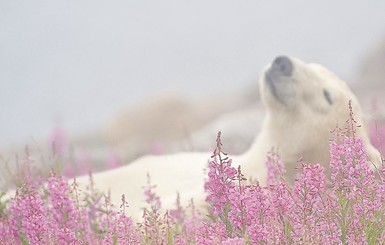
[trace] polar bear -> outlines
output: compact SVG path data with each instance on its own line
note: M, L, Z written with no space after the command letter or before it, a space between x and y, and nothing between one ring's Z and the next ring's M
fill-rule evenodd
M259 82L261 98L266 108L266 113L261 131L248 151L241 155L232 157L235 166L240 165L245 176L259 181L261 185L265 184L267 172L265 165L266 154L273 148L278 149L280 155L287 168L291 179L300 158L309 163L322 163L326 166L329 162L329 141L333 136L330 132L337 124L344 126L349 114L348 104L351 100L355 118L359 124L363 126L363 117L358 100L345 83L330 71L318 64L308 64L296 58L284 56L279 56L263 70ZM157 185L156 192L161 198L162 208L167 209L174 207L177 191L185 203L193 197L196 206L203 207L205 198L204 187L205 174L204 170L207 166L211 153L183 153L160 156L145 156L133 162L126 166L99 173L93 174L94 186L101 191L111 191L111 202L119 208L121 201L121 195L125 194L129 207L126 211L136 219L141 218L144 203L143 186L147 185L147 172L151 177L151 183ZM379 154L370 143L364 126L357 129L356 135L363 138L370 160L379 163ZM82 186L88 185L88 176L83 176L76 180Z

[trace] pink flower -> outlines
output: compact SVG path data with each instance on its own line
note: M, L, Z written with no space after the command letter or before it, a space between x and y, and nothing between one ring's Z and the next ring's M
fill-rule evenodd
M226 239L226 240L222 242L222 245L241 245L245 244L245 242L244 238L230 238Z
M80 195L75 181L72 191L63 176L53 174L44 182L34 177L30 167L31 160L27 150L21 175L25 181L18 190L16 197L7 202L0 201L0 244L165 244L170 243L179 245L186 244L350 244L382 244L385 238L384 222L385 204L385 168L375 174L367 163L365 149L362 140L354 137L343 137L342 143L330 142L331 168L330 187L321 165L302 164L301 174L292 187L288 186L282 177L284 169L282 163L276 155L270 155L267 161L269 185L263 188L257 183L248 184L239 169L232 168L232 162L222 151L219 133L213 159L209 164L209 173L205 185L208 203L211 211L210 218L201 220L192 202L190 207L182 207L178 196L175 209L168 210L165 215L160 214L161 201L148 177L148 184L144 189L145 198L150 207L144 211L143 221L136 225L125 213L125 198L123 198L122 213L116 213L111 207L108 195L95 191L91 179L89 188ZM104 204L101 197L105 197Z
M206 199L211 205L211 210L215 216L223 212L225 206L229 201L228 194L230 189L236 185L232 182L237 172L235 168L231 167L231 160L228 161L217 163L214 161L209 162L209 174L208 172L209 179L205 183L204 187L208 195Z
M9 223L14 240L19 242L21 241L19 235L21 231L22 233L30 244L39 244L43 243L46 239L50 237L50 231L55 229L52 229L51 223L48 218L48 211L42 200L39 195L36 191L31 190L26 193L27 194L22 196L18 195L16 198L11 201L9 208L11 212L9 218Z
M112 154L109 158L107 162L107 168L110 169L111 169L121 166L121 161L120 157L116 154Z
M226 227L222 222L204 222L198 229L198 234L196 243L199 244L212 245L217 244L221 244L221 242L227 240L228 238L227 234Z
M177 223L182 224L185 218L185 211L183 207L181 206L180 199L180 195L178 191L177 195L176 204L176 208L174 209L169 210L170 216L170 217L174 219Z
M78 219L79 217L73 205L73 201L70 197L70 193L69 186L66 180L62 176L58 176L52 172L51 176L47 180L47 186L49 194L48 199L50 203L52 208L50 210L52 213L53 218L56 224L59 224L59 230L57 230L57 234L58 240L64 243L70 243L76 240L76 235L75 231L77 230Z
M111 225L107 234L103 242L103 244L109 244L113 245L114 244L124 244L129 245L140 244L140 239L139 235L136 231L133 223L132 220L123 214L119 214L116 219L111 220Z
M144 191L145 199L146 203L150 204L153 209L158 210L161 208L161 204L160 197L156 194L154 190L156 186L157 185L151 185L150 176L151 175L147 174L147 182L148 184Z
M295 181L294 186L294 195L299 199L300 199L303 204L305 209L308 210L313 208L321 202L321 195L325 190L325 181L324 168L319 164L312 166L303 164L302 169L302 173L299 179Z
M383 124L378 124L372 125L369 129L369 135L371 142L375 148L376 147L382 154L385 154L385 123L381 123Z
M52 148L54 154L60 157L63 156L67 143L67 139L65 131L61 127L58 127L54 128L51 134L50 141Z
M266 184L269 185L275 184L282 181L283 176L285 173L284 163L283 163L278 154L273 153L269 153L267 156L266 164L267 170L267 175Z

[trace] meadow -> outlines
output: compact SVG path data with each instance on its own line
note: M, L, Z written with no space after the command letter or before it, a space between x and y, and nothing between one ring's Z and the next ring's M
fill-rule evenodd
M195 209L193 199L187 207L181 207L177 194L175 201L175 208L165 212L161 211L161 202L156 193L156 183L151 183L151 176L148 176L148 184L144 189L143 197L151 208L143 209L142 221L135 222L125 214L130 207L130 197L122 195L121 207L112 207L109 201L109 193L102 193L94 188L91 174L88 189L80 190L76 183L76 177L71 184L66 176L72 171L65 170L66 163L58 157L52 161L52 168L47 178L40 177L34 172L32 160L27 151L20 160L16 193L14 197L9 199L3 195L0 204L0 244L224 244L380 244L385 242L385 168L375 167L366 158L365 148L361 139L354 136L355 121L351 117L346 126L333 130L334 140L330 141L330 166L325 169L321 164L310 164L298 160L299 174L293 186L289 185L284 178L285 168L277 153L271 152L267 157L266 166L268 170L268 186L261 186L256 182L244 178L241 168L224 152L219 132L205 184L207 195L207 214ZM372 142L384 153L385 148L385 127L375 123L371 128ZM55 154L60 156L63 146L57 138Z

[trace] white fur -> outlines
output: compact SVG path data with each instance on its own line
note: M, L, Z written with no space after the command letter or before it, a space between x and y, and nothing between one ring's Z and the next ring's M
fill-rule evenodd
M315 64L307 64L295 58L290 58L294 67L292 76L284 83L276 84L277 93L281 96L282 101L278 101L266 84L265 70L260 79L260 91L262 100L267 110L262 129L251 148L243 155L232 157L235 166L241 165L242 170L246 177L256 179L264 186L266 175L265 161L266 155L273 147L278 150L289 172L289 177L293 179L294 171L297 166L297 161L301 156L305 162L329 164L329 141L333 136L330 132L337 124L343 128L349 115L348 102L352 101L355 118L362 127L357 129L357 135L364 139L370 159L378 164L379 154L369 142L363 122L361 110L357 99L345 83L334 74L322 66ZM197 207L203 207L205 196L203 185L206 177L204 170L209 160L211 153L180 153L171 155L159 156L145 156L123 167L99 173L93 175L95 187L102 191L111 190L112 203L119 207L121 203L121 195L125 194L129 207L126 211L136 219L141 216L144 203L143 186L146 186L148 172L151 177L151 183L157 185L156 192L161 198L163 208L173 208L176 198L176 192L180 193L183 205L187 203L192 197ZM81 186L87 186L89 177L85 176L77 179ZM323 93L323 89L327 90L333 103L328 103ZM266 69L270 68L270 64Z

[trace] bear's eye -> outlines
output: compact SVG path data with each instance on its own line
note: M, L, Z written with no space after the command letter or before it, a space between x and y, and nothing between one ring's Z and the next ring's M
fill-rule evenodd
M325 88L323 91L323 94L328 103L331 105L333 104L329 91L328 92Z

